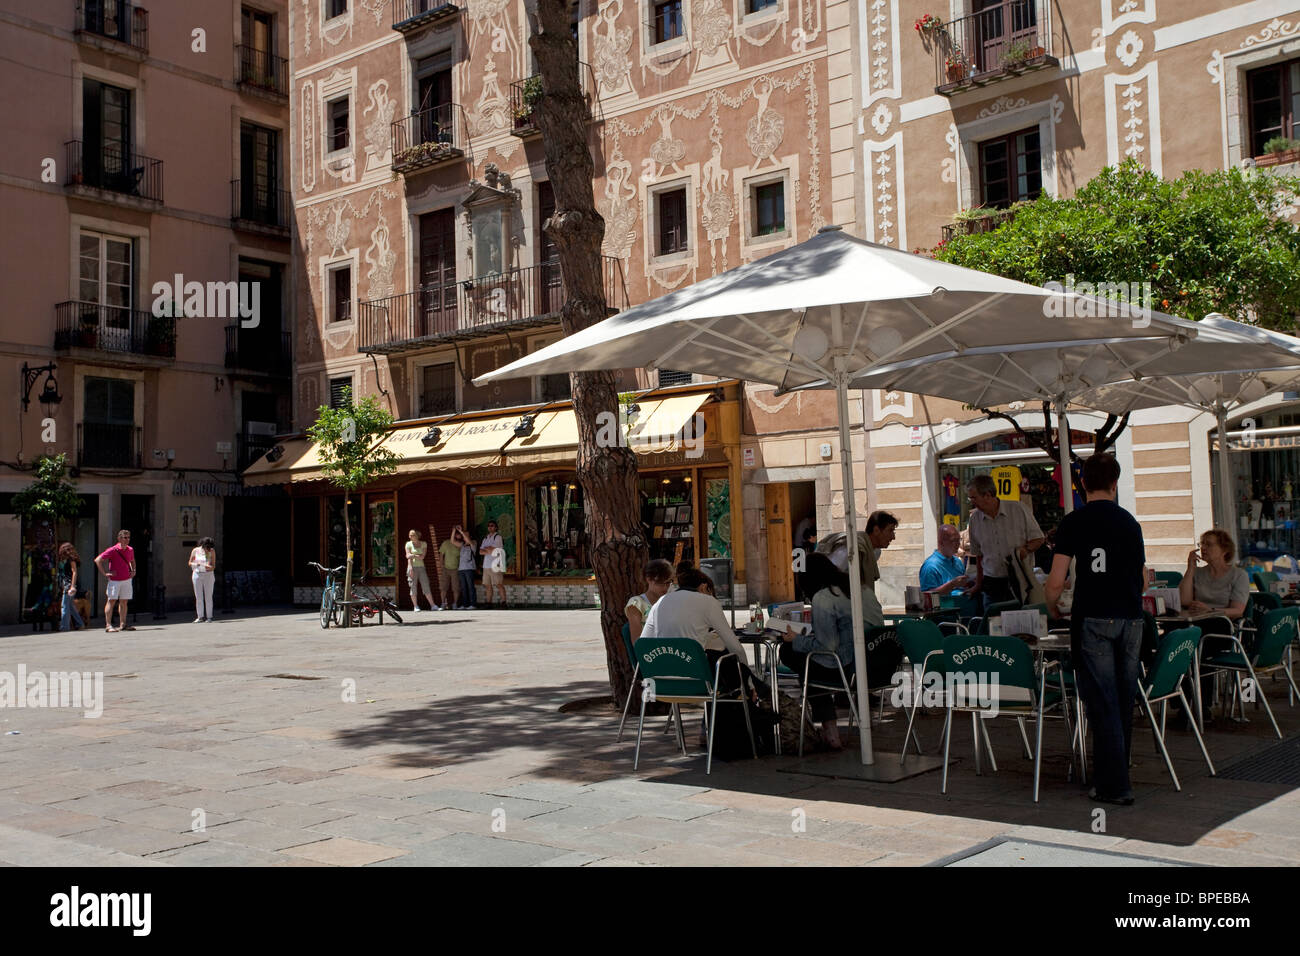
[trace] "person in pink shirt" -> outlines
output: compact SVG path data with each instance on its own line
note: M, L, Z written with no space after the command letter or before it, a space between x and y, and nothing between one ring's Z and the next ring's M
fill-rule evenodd
M105 610L106 632L136 629L126 624L128 602L132 597L132 584L136 571L134 551L130 544L130 532L122 529L117 536L117 544L101 553L95 560L97 569L108 578ZM121 626L113 627L113 606L116 602Z

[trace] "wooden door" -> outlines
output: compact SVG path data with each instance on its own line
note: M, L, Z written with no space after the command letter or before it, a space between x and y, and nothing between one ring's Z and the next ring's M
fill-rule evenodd
M449 208L420 216L419 276L423 322L422 335L431 335L453 331L457 328L457 306L455 220L454 210Z
M789 511L789 487L787 483L764 484L769 582L768 602L784 602L794 600L794 580L792 564L792 529Z

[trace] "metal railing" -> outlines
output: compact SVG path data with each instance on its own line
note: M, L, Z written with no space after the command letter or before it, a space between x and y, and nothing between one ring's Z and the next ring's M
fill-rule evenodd
M129 424L112 424L83 422L77 424L77 459L79 467L126 468L141 469L142 428Z
M105 352L119 352L170 358L175 358L176 334L175 319L166 316L158 317L149 312L89 302L71 300L56 304L55 349L66 349L76 347Z
M244 329L238 324L225 326L225 366L229 369L242 369L278 375L289 375L292 363L292 353L291 338L288 332L263 332L259 329Z
M148 52L148 11L123 0L76 0L76 26L78 30L115 40L143 51Z
M64 185L92 187L162 203L163 199L163 161L130 152L124 152L119 144L106 142L95 144L74 140L65 143L67 163L67 179Z
M545 95L540 74L536 74L510 84L510 104L512 120L511 133L522 138L537 134L540 130L537 124L535 109ZM580 88L587 101L593 120L600 121L598 90L593 71L589 64L579 61L578 70Z
M456 409L456 392L454 388L438 389L422 393L420 401L420 416L426 416L454 413Z
M289 232L292 209L291 193L287 190L262 187L254 181L236 179L231 181L232 220L235 224L249 223Z
M969 216L941 226L941 235L943 243L949 242L957 235L971 235L991 232L1001 225L1010 221L1016 216L1016 209L989 209L985 215Z
M405 33L454 16L460 12L460 7L444 0L392 0L392 28Z
M237 61L237 82L261 90L284 96L288 96L288 60L269 51L260 50L245 44L235 45Z
M415 112L392 123L392 169L399 172L415 170L462 158L466 141L464 112L459 104L449 103Z
M431 340L469 337L522 323L535 323L558 315L567 297L558 261L551 261L535 266L443 285L424 286L416 291L359 303L358 351L365 352L396 352ZM622 311L629 306L620 258L602 256L604 288L610 312Z
M939 91L946 92L991 81L1000 77L1057 64L1058 60L1051 55L1049 0L1004 0L996 4L950 22L931 34Z
M237 470L242 472L269 451L277 444L276 436L252 435L237 433L236 438Z

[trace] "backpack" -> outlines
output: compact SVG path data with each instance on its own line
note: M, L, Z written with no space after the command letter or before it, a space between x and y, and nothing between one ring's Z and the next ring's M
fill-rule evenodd
M749 759L753 757L745 722L745 717L740 708L733 703L720 704L717 710L717 725L714 730L713 756L724 761ZM749 701L745 705L749 710L749 717L753 732L755 749L760 757L775 753L773 738L774 716L770 706L764 707ZM797 703L793 706L797 711Z

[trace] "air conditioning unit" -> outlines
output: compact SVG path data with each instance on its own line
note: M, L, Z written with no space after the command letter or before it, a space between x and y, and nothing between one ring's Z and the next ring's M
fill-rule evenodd
M277 424L273 422L251 421L245 421L245 434L249 436L274 436L278 430Z

